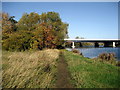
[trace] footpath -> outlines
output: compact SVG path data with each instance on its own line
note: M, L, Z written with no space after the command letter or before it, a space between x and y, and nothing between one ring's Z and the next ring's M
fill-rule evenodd
M57 67L58 72L57 75L56 87L59 88L73 88L71 84L70 83L70 74L68 70L67 64L65 60L64 54L61 50L59 57L59 59Z

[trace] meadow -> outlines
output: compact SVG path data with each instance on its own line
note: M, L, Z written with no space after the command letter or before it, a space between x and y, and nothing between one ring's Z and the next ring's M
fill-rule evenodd
M2 87L5 88L56 88L58 85L59 87L59 80L64 80L64 81L60 81L61 85L65 80L67 81L65 82L70 83L69 86L69 87L78 88L118 88L120 85L120 75L119 77L120 71L120 67L116 66L113 64L108 63L90 59L69 51L64 50L52 49L43 49L45 50L37 51L31 51L17 52L13 52L3 51L2 54L2 70L3 68L2 77L3 81L2 82ZM62 77L61 75L65 75L65 73L66 71L66 74L70 74L65 76L66 78ZM66 80L67 79L65 78L70 79L68 80ZM63 73L64 73L64 74L60 74ZM60 78L58 77L61 76ZM60 53L61 51L61 55Z

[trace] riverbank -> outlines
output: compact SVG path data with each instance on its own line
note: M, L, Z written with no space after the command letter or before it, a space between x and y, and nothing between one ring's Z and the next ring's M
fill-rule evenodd
M120 85L120 75L119 77L120 72L120 68L114 65L110 65L112 64L102 62L95 60L90 59L68 51L64 51L65 60L67 61L68 67L71 74L71 81L74 86L74 87L79 88L118 88Z
M56 88L60 87L62 88L64 87L63 84L64 82L65 87L69 88L71 87L76 88L116 88L119 86L120 78L118 74L120 74L120 67L115 66L110 64L104 63L99 61L86 58L72 52L64 50L50 49L45 49L47 50L38 51L34 51L16 52L11 52L3 51L2 58L2 67L3 71L2 76L3 81L2 84L3 88ZM61 76L64 75L64 77ZM59 81L62 80L64 81Z

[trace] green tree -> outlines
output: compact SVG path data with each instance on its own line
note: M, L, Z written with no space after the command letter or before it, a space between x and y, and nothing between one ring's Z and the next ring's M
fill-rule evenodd
M76 36L75 39L84 39L86 38L82 37Z
M67 30L68 24L67 24L63 22L62 21L58 13L54 12L51 12L43 13L40 15L36 13L33 12L29 14L25 13L24 13L20 20L19 19L18 24L13 18L15 17L9 17L7 14L5 20L7 23L8 24L4 24L3 22L3 26L5 27L4 31L8 31L9 30L10 35L8 35L9 37L4 39L3 46L6 50L20 50L18 51L24 50L35 49L52 48L59 48L63 46L64 38L68 37ZM11 28L11 27L13 23L15 24L14 28ZM6 27L6 26L10 28L8 30ZM15 25L18 28L16 29L15 30ZM9 22L7 22L8 20Z
M80 39L79 35L78 37L77 35L75 39Z
M29 14L25 13L24 13L22 17L18 22L18 30L29 30L29 31L33 30L37 28L36 25L37 24L41 23L40 22L40 18L39 14L33 12Z

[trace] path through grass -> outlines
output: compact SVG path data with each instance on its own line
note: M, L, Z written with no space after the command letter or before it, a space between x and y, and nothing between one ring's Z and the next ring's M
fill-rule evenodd
M57 71L58 69L57 73L58 71L57 76L56 87L59 88L72 88L72 86L70 82L70 73L69 73L66 61L62 51L61 50L59 57L58 65L57 66Z

